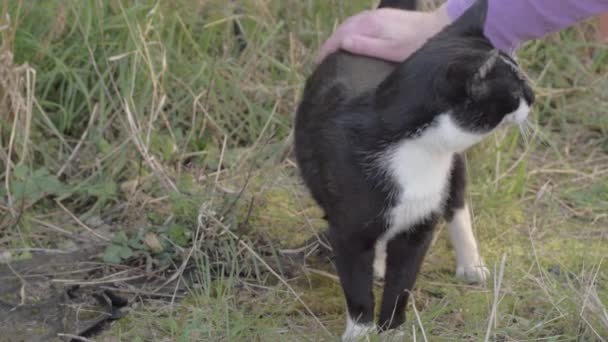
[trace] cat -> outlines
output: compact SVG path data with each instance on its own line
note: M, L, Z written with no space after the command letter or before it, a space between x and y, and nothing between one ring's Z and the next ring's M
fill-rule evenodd
M307 80L296 112L294 149L300 175L314 200L323 210L329 226L328 236L347 307L347 321L342 340L354 340L371 330L387 331L398 328L405 320L405 308L438 221L442 217L446 219L456 258L456 275L471 283L483 283L489 274L481 258L472 232L470 215L465 199L466 185L464 152L500 127L524 122L536 97L512 57L495 48L483 33L488 6L487 0L478 0L461 16L434 36L403 62L395 63L339 51L329 55L319 64ZM374 324L374 298L372 290L374 275L385 279L378 321ZM379 6L414 10L417 1L381 1Z

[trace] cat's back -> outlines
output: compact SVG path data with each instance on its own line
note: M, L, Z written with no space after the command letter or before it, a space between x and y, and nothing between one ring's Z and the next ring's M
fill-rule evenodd
M295 139L296 155L301 165L305 163L319 163L325 154L330 153L328 147L345 148L346 141L335 141L349 129L341 126L339 122L358 122L360 126L373 119L374 114L366 104L366 97L372 98L373 90L395 69L396 64L373 58L358 56L343 51L339 51L329 55L317 66L311 76L307 79L300 103L296 113L295 128Z
M360 95L377 87L395 68L396 64L374 58L362 56L358 56L344 52L339 52L334 57L334 68L336 68L336 81L346 85L346 91L354 96Z
M298 114L299 116L318 115L327 116L331 111L336 110L338 106L347 104L352 100L372 91L395 69L397 64L365 56L359 56L343 51L338 51L330 55L319 64L312 74L307 80Z

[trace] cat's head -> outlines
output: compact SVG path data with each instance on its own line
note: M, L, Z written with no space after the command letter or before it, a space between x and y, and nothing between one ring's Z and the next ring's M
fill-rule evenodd
M478 0L460 17L432 38L406 62L413 66L408 70L414 70L417 75L412 77L411 87L431 87L433 96L437 105L436 111L444 114L441 119L445 122L448 115L451 126L462 133L482 138L502 124L509 123L522 123L527 117L534 100L534 93L522 74L516 61L507 54L496 49L483 33L488 7L488 0Z
M436 36L431 44L436 48L445 49L446 65L444 73L445 80L439 80L437 91L453 108L453 118L461 128L477 133L487 133L503 122L520 123L525 120L535 99L534 93L524 77L516 61L507 54L493 47L483 33L488 10L488 0L478 0L460 17Z

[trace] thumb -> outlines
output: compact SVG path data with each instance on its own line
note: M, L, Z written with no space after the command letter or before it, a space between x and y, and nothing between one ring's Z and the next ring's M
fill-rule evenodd
M388 41L384 39L360 35L352 35L344 38L341 43L341 48L354 54L378 58L395 62L399 62L403 60L403 51L402 51L394 46Z
M325 57L339 49L341 44L340 39L340 38L335 35L331 37L322 45L318 54L315 59L315 64L319 64Z

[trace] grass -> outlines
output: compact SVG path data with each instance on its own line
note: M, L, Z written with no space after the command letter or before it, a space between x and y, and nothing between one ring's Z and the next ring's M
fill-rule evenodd
M335 340L344 326L344 306L331 264L311 259L306 270L292 271L282 262L280 250L296 248L324 228L320 213L299 181L291 152L291 130L295 106L318 47L340 20L370 6L367 1L247 1L242 3L221 1L44 1L0 0L0 181L0 248L4 260L28 259L31 249L62 249L68 242L83 244L98 242L107 245L98 260L132 266L135 260L151 260L151 272L194 264L194 279L183 301L144 299L132 305L128 314L94 340L235 340ZM471 205L482 254L497 279L503 255L507 258L499 289L492 279L486 287L467 287L453 278L454 261L443 225L439 230L414 292L415 306L408 306L407 340L422 340L423 331L430 341L491 340L602 341L608 334L606 254L608 250L608 47L595 42L593 20L526 45L517 54L539 93L527 136L513 129L495 134L468 153ZM242 30L247 46L242 50L233 33L235 23ZM488 321L494 305L497 313Z

